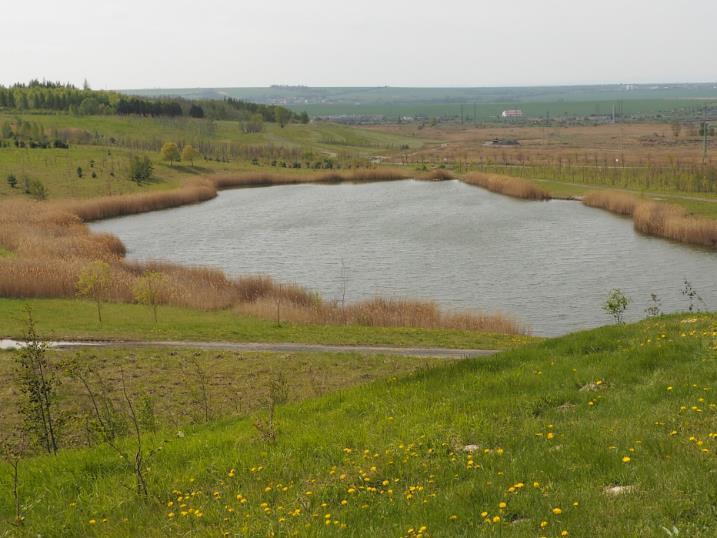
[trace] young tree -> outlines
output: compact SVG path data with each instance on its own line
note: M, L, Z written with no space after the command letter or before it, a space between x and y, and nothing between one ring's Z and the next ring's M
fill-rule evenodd
M174 161L179 161L181 156L178 148L176 143L170 142L166 142L161 149L161 153L162 159L169 162L171 167Z
M193 163L194 160L199 158L201 155L192 145L188 144L183 147L181 158L183 160L181 161L190 162L191 166L194 166Z
M7 182L9 186L13 189L15 189L17 185L17 177L13 174L9 174L6 179Z
M80 274L77 284L77 294L82 297L93 299L96 303L99 323L102 323L101 307L102 302L105 298L111 282L110 267L106 262L98 260L87 266Z
M24 346L17 351L16 361L18 368L17 377L23 397L20 404L20 412L24 420L25 430L34 437L37 444L51 454L57 453L58 447L56 436L56 424L53 416L54 410L54 401L57 382L50 368L46 355L47 346L45 342L41 340L36 331L31 309L27 308L28 320Z
M137 281L133 288L133 294L136 301L141 304L149 306L153 312L154 322L157 323L158 318L157 313L160 300L161 300L162 290L165 278L163 274L155 271L148 271Z
M624 314L631 301L620 289L612 289L606 301L603 305L603 310L614 318L616 324L624 324Z
M78 166L76 171L77 177L81 179L83 176L83 170L81 166Z
M137 156L131 156L129 165L130 175L130 179L139 184L140 182L151 180L153 173L153 167L150 159L146 156L141 157Z

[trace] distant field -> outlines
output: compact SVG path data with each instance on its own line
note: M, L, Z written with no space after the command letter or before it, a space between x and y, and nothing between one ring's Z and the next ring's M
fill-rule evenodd
M483 121L496 118L505 109L520 108L530 117L601 115L610 114L614 106L625 115L641 114L654 116L660 114L694 115L705 105L713 106L717 100L717 84L663 84L659 85L618 85L555 87L437 88L383 87L290 87L274 86L267 88L215 88L131 90L127 92L145 95L178 95L189 98L216 98L233 97L256 102L284 104L296 111L306 111L311 116L338 115L382 115L395 120L401 116L460 117L462 105L464 119L478 119Z

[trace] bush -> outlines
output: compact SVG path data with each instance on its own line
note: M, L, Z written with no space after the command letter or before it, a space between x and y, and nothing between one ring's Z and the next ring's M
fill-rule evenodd
M617 324L624 324L624 314L631 301L620 289L612 289L607 299L602 308L610 315L612 316Z
M130 156L130 179L138 183L145 181L149 181L153 175L153 166L149 158L145 156L141 157L137 156Z

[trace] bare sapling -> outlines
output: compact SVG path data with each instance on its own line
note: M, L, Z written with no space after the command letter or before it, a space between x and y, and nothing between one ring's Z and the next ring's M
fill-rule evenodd
M210 377L207 371L203 368L198 359L199 354L195 353L189 360L193 373L194 380L193 387L195 387L194 394L195 395L194 402L200 411L203 422L207 422L211 419L210 396Z
M703 309L707 310L706 309L706 304L702 298L687 279L684 279L683 285L683 289L681 291L682 295L687 299L689 304L688 307L688 312L699 312Z
M254 424L264 441L270 444L275 443L278 434L278 430L276 426L276 407L288 401L288 384L285 376L280 372L269 382L269 393L266 402L268 417L266 420L259 418L256 419Z
M22 505L20 494L20 466L21 462L28 452L28 445L27 438L22 431L16 431L8 434L0 440L0 457L10 468L10 479L14 511L14 525L19 527L24 524L25 518L23 514Z
M38 336L31 310L28 306L27 311L28 318L24 344L16 353L17 373L17 381L23 397L20 401L19 410L24 422L24 426L27 433L34 437L35 442L50 454L56 454L58 450L56 431L57 427L54 415L56 389L58 382L50 366L46 354L48 345Z

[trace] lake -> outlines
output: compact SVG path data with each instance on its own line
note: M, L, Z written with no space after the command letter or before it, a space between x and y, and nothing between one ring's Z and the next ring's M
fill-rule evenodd
M160 259L191 265L215 266L232 275L263 273L319 291L326 298L338 298L343 291L342 266L346 279L346 297L353 301L378 295L433 300L447 309L497 311L513 315L531 327L535 335L558 335L611 322L601 307L611 288L620 288L633 299L625 319L640 320L653 292L661 298L663 311L685 310L689 304L680 292L687 278L710 307L717 306L717 252L637 234L630 220L571 201L532 202L508 198L457 181L429 182L407 180L361 184L315 185L309 184L228 190L206 203L92 223L92 230L115 233L128 248L128 258L139 260Z

